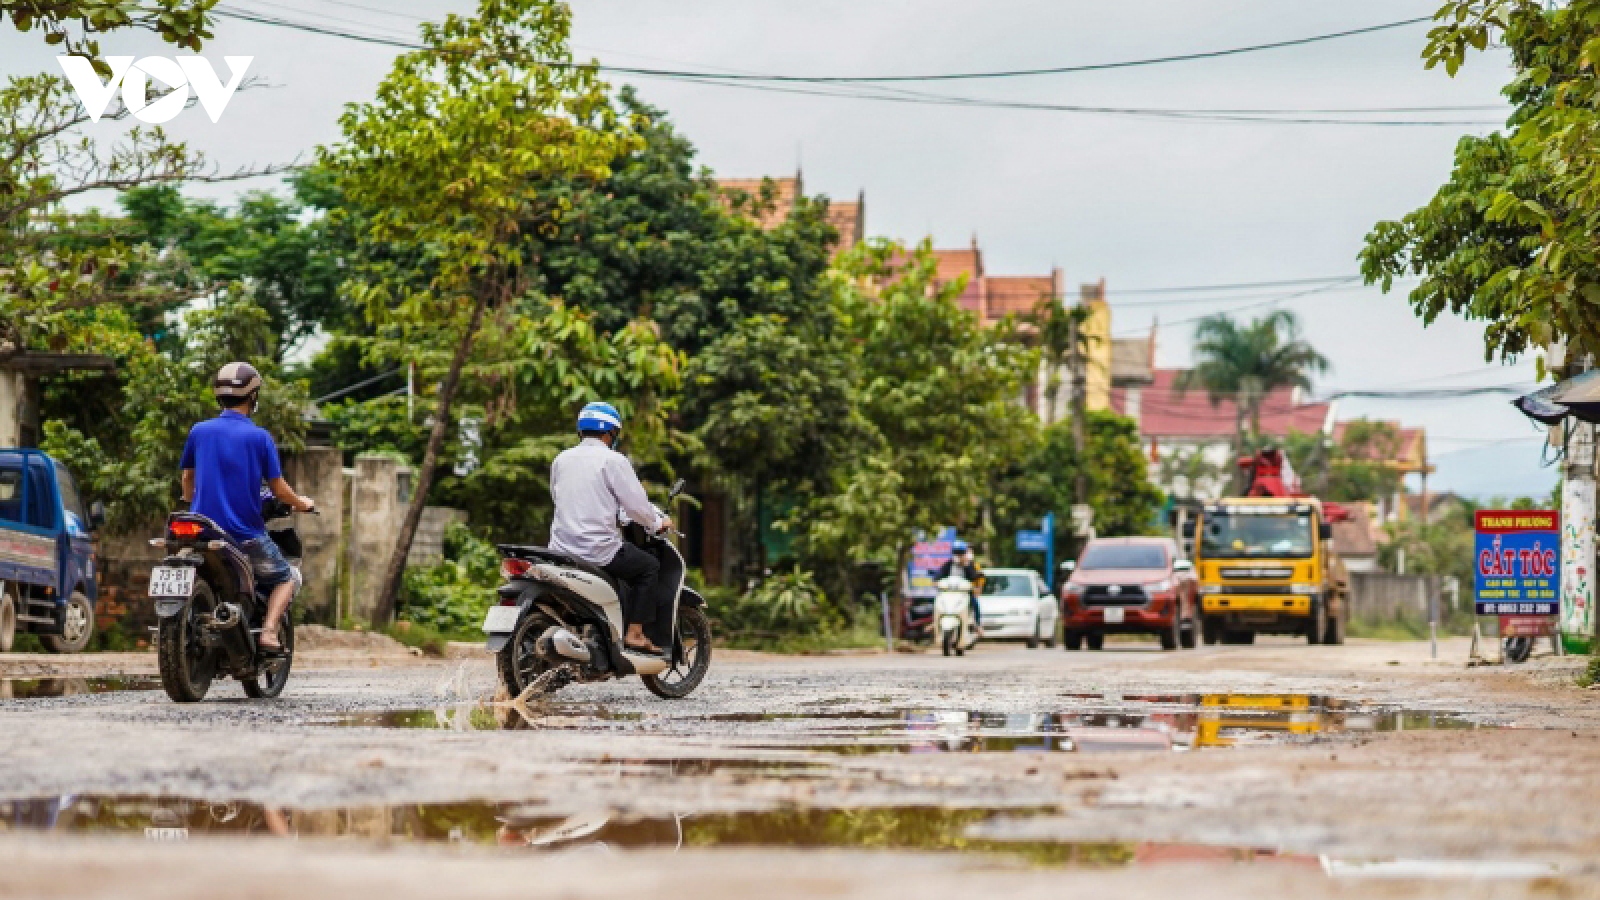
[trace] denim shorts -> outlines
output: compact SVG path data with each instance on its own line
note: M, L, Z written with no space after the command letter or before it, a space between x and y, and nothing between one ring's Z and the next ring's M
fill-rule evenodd
M255 580L258 587L270 589L287 582L293 578L293 571L277 545L270 537L265 536L240 543L241 549L245 551L251 563Z

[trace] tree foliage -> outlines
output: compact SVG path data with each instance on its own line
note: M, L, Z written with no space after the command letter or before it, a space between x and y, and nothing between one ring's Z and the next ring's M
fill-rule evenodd
M123 383L110 419L89 421L60 409L59 399L47 411L42 448L67 463L88 495L107 502L109 526L115 533L142 526L178 507L178 459L189 430L196 422L219 413L211 387L216 371L230 361L248 361L262 372L264 384L256 421L274 435L281 453L294 453L303 447L307 401L304 383L283 381L274 360L277 340L265 311L241 296L187 314L171 351L158 351L110 313L107 329L121 326Z
M1204 390L1213 406L1229 400L1236 405L1235 455L1246 452L1246 435L1260 436L1262 405L1272 390L1286 387L1311 388L1310 376L1327 370L1329 362L1299 335L1298 320L1292 312L1278 309L1243 326L1224 313L1201 319L1196 328L1193 352L1196 362L1192 368L1181 373L1174 385L1180 393L1196 388Z
M99 58L98 35L121 29L137 29L156 32L164 41L198 53L203 42L211 38L207 13L219 0L0 0L0 19L9 18L18 32L42 31L45 44L60 47L65 53Z
M1450 177L1428 204L1396 221L1379 222L1369 234L1360 258L1365 278L1389 291L1397 278L1423 276L1408 298L1415 312L1429 323L1447 312L1485 323L1485 359L1514 357L1555 340L1569 340L1577 352L1600 352L1600 256L1592 237L1600 227L1600 131L1595 63L1600 57L1600 2L1584 0L1549 6L1536 0L1451 0L1440 9L1423 55L1429 68L1441 66L1453 76L1472 54L1494 41L1509 48L1515 74L1503 92L1516 107L1505 132L1460 139Z

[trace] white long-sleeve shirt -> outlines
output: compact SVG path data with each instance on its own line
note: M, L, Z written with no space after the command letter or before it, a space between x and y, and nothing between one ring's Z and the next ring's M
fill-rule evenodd
M599 566L610 564L623 544L617 517L619 512L653 532L660 528L662 518L649 499L629 460L597 438L584 438L581 443L560 453L551 466L551 488L555 509L549 548Z

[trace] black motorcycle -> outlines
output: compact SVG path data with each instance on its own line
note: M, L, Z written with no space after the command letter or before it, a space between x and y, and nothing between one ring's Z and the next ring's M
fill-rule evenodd
M268 591L257 587L248 555L208 517L192 512L173 512L169 517L165 536L151 540L151 545L164 547L168 554L152 571L148 595L153 598L159 623L157 645L160 676L165 691L176 703L202 701L217 675L237 677L250 698L276 698L284 690L293 664L294 635L291 611L286 611L278 629L283 655L263 655L257 641L267 609ZM269 538L275 541L293 568L297 594L300 580L298 569L301 548L288 505L273 498L263 502Z

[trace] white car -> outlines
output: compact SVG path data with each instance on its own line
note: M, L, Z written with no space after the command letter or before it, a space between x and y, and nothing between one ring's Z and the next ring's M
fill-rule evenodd
M1050 647L1055 645L1059 615L1059 610L1052 594L1039 574L1031 569L987 569L979 602L983 640L1025 640L1029 648L1037 647L1041 642Z

